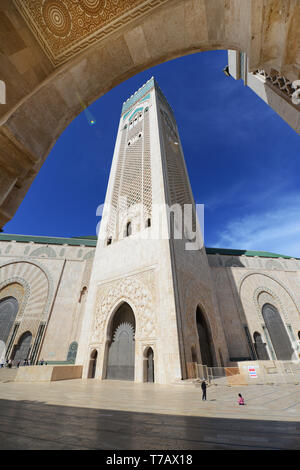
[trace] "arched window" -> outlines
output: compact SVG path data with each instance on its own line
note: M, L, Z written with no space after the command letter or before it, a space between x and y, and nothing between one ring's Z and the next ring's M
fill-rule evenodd
M154 353L151 347L149 347L147 353L147 382L154 382Z
M131 235L132 233L132 226L131 222L128 222L126 226L125 236L127 237Z
M151 220L149 217L146 221L146 226L147 228L151 226Z
M112 242L112 237L109 237L107 240L107 246L111 244Z

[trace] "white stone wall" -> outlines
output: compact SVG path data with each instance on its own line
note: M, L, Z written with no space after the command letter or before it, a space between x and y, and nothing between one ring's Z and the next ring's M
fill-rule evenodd
M198 305L202 307L215 345L214 364L220 365L219 352L228 363L228 352L205 250L185 251L185 240L169 241L167 220L168 212L166 208L162 210L159 236L155 239L159 222L152 213L151 227L142 229L133 222L133 234L129 237L123 237L126 221L114 230L115 219L105 210L103 217L93 266L90 286L86 304L79 350L77 361L84 364L84 378L88 375L91 353L98 351L96 377L105 378L108 346L110 341L110 327L113 316L122 302L126 302L132 307L136 321L135 350L135 381L144 381L143 361L146 348L150 345L154 351L155 382L169 383L187 376L186 363L191 361L191 347L195 346L201 359L196 321L196 310ZM143 152L145 145L144 139L150 138L151 159L152 205L158 204L194 203L181 148L177 127L171 109L157 88L152 88L149 99L138 101L130 111L129 116L137 109L147 107L150 124L149 134L139 121L135 129L143 132L139 142L141 167L144 163ZM120 209L119 199L125 188L129 186L126 162L131 166L132 149L128 150L128 141L133 146L134 127L127 128L131 121L121 116L105 204L113 204ZM144 195L139 188L144 186L137 175L135 199L143 201ZM107 245L107 238L111 236L111 244ZM134 217L129 210L130 221Z
M208 259L211 266L217 296L229 351L230 357L247 357L251 354L243 326L248 326L252 341L255 332L260 333L267 346L268 352L271 360L272 356L263 328L264 322L261 312L264 304L269 303L275 306L278 310L285 326L294 351L293 359L297 359L299 354L300 346L298 334L300 330L300 260L290 259L261 257L208 255Z
M166 383L181 378L181 373L173 282L169 243L165 218L162 230L165 239L144 239L147 234L153 234L156 228L156 222L152 218L151 226L133 234L129 237L122 239L122 231L118 231L119 237L113 240L111 245L106 245L107 229L105 223L101 224L100 233L95 256L83 324L77 363L84 363L84 377L88 374L90 354L95 348L98 353L96 377L105 377L108 331L113 315L122 302L126 301L131 305L136 319L135 354L135 381L144 381L143 363L144 359L143 351L150 345L154 351L155 380L160 383ZM148 107L150 125L151 155L152 198L153 204L165 202L165 186L162 173L161 148L155 91L151 89L151 98L143 105ZM110 203L113 199L120 152L122 130L125 123L121 117L106 199L106 203ZM142 139L146 138L144 133Z
M79 339L82 315L81 308L82 304L78 302L83 285L88 285L90 273L91 258L96 248L91 247L18 242L0 240L0 300L8 295L17 297L19 308L15 322L20 324L13 342L14 346L25 331L30 331L32 335L32 346L33 346L41 323L45 324L45 331L39 356L46 360L63 361L67 359L68 348L70 343ZM18 286L22 286L22 295L20 295ZM7 342L7 346L10 342L11 334Z

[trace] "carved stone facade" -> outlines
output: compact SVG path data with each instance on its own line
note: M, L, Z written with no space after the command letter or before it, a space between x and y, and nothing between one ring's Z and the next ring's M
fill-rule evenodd
M139 382L147 381L148 353L151 347L152 380L158 383L171 383L188 377L189 363L209 361L209 366L236 365L238 361L256 360L255 338L260 336L270 359L281 359L272 338L272 314L290 343L285 350L292 351L290 360L300 360L300 260L270 253L204 248L195 213L194 202L174 114L154 79L153 77L123 104L99 237L73 238L67 239L0 234L0 314L8 317L13 306L18 306L6 344L6 358L14 358L24 334L32 338L28 356L34 362L43 359L49 362L75 362L83 366L83 377L106 378L109 364L110 378L130 377ZM174 217L168 218L170 206L184 208L190 203L192 227ZM180 238L176 238L175 233L179 226L183 229ZM130 375L126 369L126 360L130 355ZM87 1L91 8L97 4L97 0Z
M5 235L0 235L0 242L0 293L0 302L12 297L17 300L18 310L7 340L5 354L7 358L13 358L18 344L25 332L32 336L28 359L35 362L44 357L49 361L66 361L70 344L79 339L79 332L82 315L82 306L84 302L79 303L80 289L88 285L91 269L91 262L83 260L85 256L91 253L90 245L95 247L95 241L87 240L56 239L43 237L28 237ZM78 259L78 245L82 246L81 259ZM60 328L61 323L64 327Z
M213 276L216 292L219 302L222 320L231 359L256 359L253 355L253 350L255 333L259 333L265 344L270 359L277 359L262 313L264 305L271 305L276 308L279 313L289 338L293 350L293 354L290 359L298 361L300 349L300 297L299 293L300 271L300 260L262 252L248 252L250 254L231 257L221 254L209 254L208 257ZM247 336L246 327L250 336L250 345ZM231 259L229 264L226 259ZM231 250L219 250L225 252Z
M156 291L154 281L154 272L151 270L111 282L99 285L95 305L95 315L94 324L92 329L91 340L92 343L96 342L104 343L106 339L108 324L115 309L123 302L129 303L132 307L136 315L136 319L137 323L135 337L138 340L156 339L158 327L155 310L156 300Z
M16 6L24 18L50 60L56 66L71 59L75 55L83 51L91 45L124 26L128 23L167 1L167 0L78 0L13 0Z
M191 347L195 348L201 361L196 312L201 309L212 343L214 365L220 364L219 349L227 362L228 352L206 255L204 249L186 250L185 243L191 242L188 223L184 223L184 238L179 240L169 236L168 213L165 209L158 215L156 211L157 206L165 208L177 204L181 208L189 204L193 207L194 202L185 164L174 113L153 77L124 103L121 116L95 258L86 305L78 354L78 361L84 364L83 376L87 378L97 350L96 376L103 379L107 377L110 350L116 351L114 325L127 324L130 317L123 319L121 305L128 304L136 320L130 325L134 328L135 354L134 380L140 382L146 380L144 368L146 353L150 347L154 353L154 376L157 383L169 383L187 377L188 364L191 360ZM114 364L115 369L123 367L121 358ZM145 224L144 209L149 219L150 224ZM120 343L120 348L125 351L125 345ZM124 229L130 224L130 231Z

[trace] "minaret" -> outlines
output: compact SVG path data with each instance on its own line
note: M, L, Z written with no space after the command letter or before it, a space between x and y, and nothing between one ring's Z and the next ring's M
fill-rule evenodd
M77 364L84 364L83 377L89 377L170 383L190 376L190 363L195 362L218 366L229 358L211 280L210 271L197 220L194 202L185 164L174 113L155 80L151 78L123 104L103 213L88 294L77 360Z

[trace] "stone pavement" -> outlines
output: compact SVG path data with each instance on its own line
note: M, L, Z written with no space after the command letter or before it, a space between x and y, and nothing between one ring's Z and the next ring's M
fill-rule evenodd
M193 385L188 386L180 385L137 384L123 381L71 380L48 383L19 383L13 382L0 384L0 449L177 449L300 449L300 387L296 385L232 387L210 386L208 390L206 403L201 401L201 390ZM237 406L237 395L240 391L245 398L246 406Z

